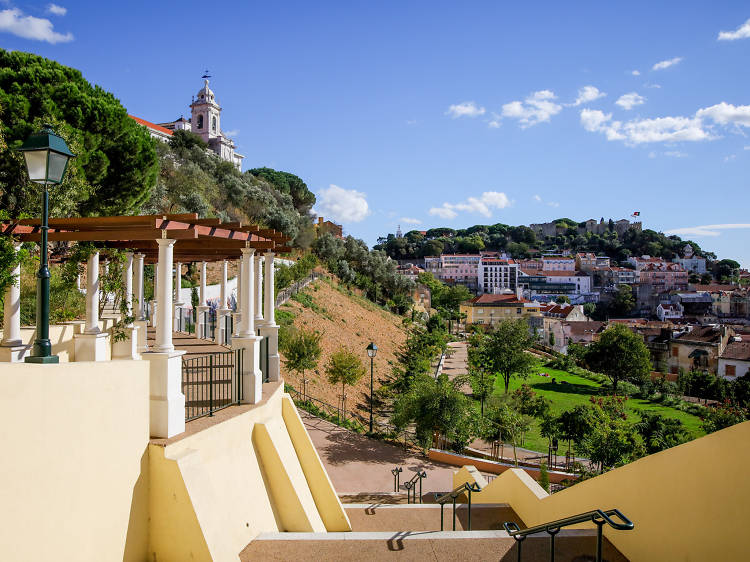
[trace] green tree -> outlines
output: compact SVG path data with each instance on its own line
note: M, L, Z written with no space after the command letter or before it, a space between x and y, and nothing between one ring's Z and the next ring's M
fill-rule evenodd
M284 353L284 363L287 368L296 373L302 380L306 371L313 369L318 365L321 353L321 349L320 344L322 335L318 331L301 329L293 333L286 341L281 351Z
M279 192L290 195L296 209L302 214L307 214L315 203L316 199L314 194L310 191L304 181L297 176L288 172L278 171L265 167L252 169L245 173L270 181Z
M130 214L138 211L151 195L158 169L155 143L144 128L128 117L126 110L112 94L86 81L79 71L30 53L13 52L0 49L0 126L9 149L15 149L31 134L39 130L44 122L50 122L77 156L71 163L63 184L55 188L55 196L50 198L52 216L115 214ZM28 184L23 158L12 150L0 150L0 206L14 218L30 211L36 216L38 204L38 190Z
M540 431L540 435L548 439L548 447L551 448L553 444L553 441L561 436L561 431L560 420L547 412L542 418L539 425Z
M478 398L480 401L480 413L483 418L484 416L484 408L487 398L493 394L496 374L488 372L484 369L480 369L470 368L469 371L470 382L474 399Z
M733 405L729 403L724 403L714 407L708 408L703 418L702 427L706 433L711 433L731 426L747 420L749 416L748 410L739 406Z
M611 306L613 312L618 315L625 316L629 314L635 306L635 302L633 297L632 286L625 284L621 284L618 289Z
M453 442L453 448L461 453L475 429L476 423L474 418L475 412L468 399L458 387L456 382L449 379L446 374L442 374L436 379L428 375L421 375L417 377L408 392L400 394L394 402L394 412L392 418L394 424L400 431L413 422L416 427L416 435L420 444L427 449L433 441L434 434L438 433Z
M550 484L548 468L545 459L540 464L539 484L548 494L550 490Z
M701 275L700 280L701 284L706 284L706 285L711 283L713 279L710 273L705 273Z
M505 393L508 393L510 379L515 376L524 378L530 374L535 363L534 357L527 351L533 343L532 338L529 333L529 328L525 318L515 320L505 320L501 322L488 334L480 340L479 346L475 353L474 365L501 376L503 380Z
M618 414L618 408L610 406L614 403L605 401L603 403L595 401L589 407L589 419L591 423L589 430L580 442L580 452L587 456L592 462L598 465L600 473L606 468L621 465L636 459L643 455L644 451L643 440L634 427Z
M559 295L555 300L556 304L561 304L565 303L570 304L570 299L568 296L564 295Z
M344 348L340 348L330 356L326 371L328 381L332 384L342 384L342 401L345 405L346 386L353 386L365 375L365 368L357 355Z
M595 303L585 303L583 307L584 313L587 317L591 317L594 313L596 309L596 307Z
M599 339L589 346L585 358L586 363L591 370L605 374L612 382L614 390L617 391L618 380L626 380L637 383L641 382L649 376L651 369L650 353L641 336L633 332L627 327L621 324L614 324L602 333Z
M501 404L500 406L493 410L490 418L496 429L496 433L490 437L511 444L513 448L514 462L518 467L517 447L523 445L523 435L530 429L532 422L532 418L517 411L505 404Z
M544 418L548 413L550 409L550 401L539 395L527 384L523 384L510 395L510 403L513 408L520 413L526 415L536 418Z
M657 413L644 411L640 413L642 419L634 426L642 437L648 454L652 454L688 441L688 435L679 419L667 418Z
M564 439L568 441L568 454L570 454L572 442L575 442L577 446L591 429L591 423L587 406L583 405L579 405L570 410L562 412L558 418L558 422L560 430L560 436Z

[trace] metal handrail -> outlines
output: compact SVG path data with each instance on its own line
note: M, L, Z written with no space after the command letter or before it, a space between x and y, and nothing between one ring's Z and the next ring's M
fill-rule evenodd
M391 471L394 477L394 492L398 492L399 485L400 473L404 470L400 467L394 467Z
M441 531L444 531L444 504L452 500L453 510L453 514L452 530L456 531L456 499L465 492L468 492L468 530L472 531L471 514L471 501L472 493L481 491L479 484L475 482L471 484L465 482L453 490L442 494L435 492L435 502L441 505Z
M417 480L419 483L419 503L423 503L422 500L422 479L427 477L426 471L422 470L418 470L410 480L404 483L404 486L407 491L407 503L417 503L416 500L416 488ZM411 500L413 495L413 502Z
M521 530L515 522L505 522L503 525L508 534L515 539L518 547L517 552L517 561L521 562L522 550L522 542L527 536L546 531L550 536L550 561L555 562L555 535L564 527L587 522L592 522L597 525L597 547L596 562L602 562L603 527L606 523L616 530L632 530L635 524L617 509L603 510L597 509L583 513ZM614 514L622 523L618 523L611 518Z

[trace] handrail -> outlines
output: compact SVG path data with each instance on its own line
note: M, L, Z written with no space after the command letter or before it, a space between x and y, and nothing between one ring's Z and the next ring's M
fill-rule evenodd
M394 492L398 492L400 473L404 470L400 467L394 467L391 471L394 477Z
M475 482L471 484L465 482L453 490L442 495L436 492L435 495L435 502L441 505L441 531L444 531L444 514L443 509L445 504L452 499L453 509L453 531L456 530L456 498L465 492L468 492L468 530L471 531L471 501L472 493L481 491L479 484Z
M597 525L597 547L596 562L602 562L603 527L606 523L615 530L632 530L635 524L617 509L603 510L597 509L591 511L531 527L523 530L514 522L505 522L503 525L508 534L516 540L518 548L517 553L517 561L521 562L522 550L522 542L527 536L546 531L550 536L550 561L554 562L555 556L555 535L564 527L581 523L592 522ZM612 519L613 515L623 522L619 523Z
M416 485L417 479L419 482L419 499L422 504L422 479L427 477L426 471L422 470L417 470L413 477L408 481L404 483L404 486L407 491L407 503L412 503L411 499L413 494L413 503L417 504L416 499Z

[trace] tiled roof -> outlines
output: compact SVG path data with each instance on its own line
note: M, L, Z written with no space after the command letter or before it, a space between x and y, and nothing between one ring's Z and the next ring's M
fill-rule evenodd
M153 130L172 136L174 133L170 130L163 127L134 116L129 114L129 117L141 125Z
M696 326L690 332L686 332L675 337L677 340L682 339L688 341L698 341L710 343L717 343L721 337L721 333L720 329L712 326Z
M571 336L581 336L599 333L605 329L607 323L596 321L572 321L564 323L569 329Z
M694 284L693 286L696 291L717 292L723 292L721 291L731 292L740 288L740 287L736 285L726 284Z
M515 294L484 294L474 298L470 302L476 305L506 304L523 303L531 302L525 299L518 299Z
M726 359L750 361L750 341L730 341L727 345L721 358Z

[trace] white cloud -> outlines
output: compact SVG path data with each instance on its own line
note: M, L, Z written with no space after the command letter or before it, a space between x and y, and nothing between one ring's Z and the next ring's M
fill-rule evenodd
M444 219L451 219L456 217L459 212L465 212L478 213L486 217L492 217L492 209L502 209L508 207L511 203L505 193L501 192L489 191L491 192L484 192L479 198L469 197L466 201L457 203L444 203L439 207L434 207L429 210L429 214L433 216L437 216Z
M499 128L501 125L502 116L494 112L492 112L492 119L488 122L488 126L491 128Z
M47 11L52 14L54 15L61 16L65 16L67 13L67 9L64 7L52 3L47 6Z
M413 125L415 125L417 122L417 120L412 119L410 120L406 120L406 124L410 126Z
M635 92L631 92L621 96L615 103L617 105L621 107L626 110L629 110L636 106L641 105L646 101L646 98L642 96Z
M652 151L648 153L648 158L653 159L657 157L656 152Z
M232 130L224 131L222 131L223 135L224 135L231 138L232 137L238 136L240 134L240 130L236 129Z
M712 140L716 138L703 128L700 117L667 117L648 119L636 119L624 123L617 121L611 121L611 114L605 114L601 111L583 109L580 116L581 123L585 130L592 132L601 132L606 134L608 140L622 140L631 145L646 143Z
M451 105L446 112L446 115L450 115L454 119L461 117L469 117L474 118L483 115L486 111L484 107L480 107L473 101L469 101Z
M668 156L676 158L683 158L688 156L688 154L680 151L667 151L663 153L667 156Z
M542 197L537 194L536 193L533 197L534 200L539 203L543 203L551 207L559 207L560 204L557 202L549 201L545 202Z
M645 88L660 89L662 85L650 83L645 83L644 86Z
M681 57L675 57L671 59L658 62L653 65L652 70L657 71L655 70L660 70L665 69L677 64L684 59Z
M49 42L53 44L72 41L74 38L71 33L62 34L54 31L52 22L47 19L24 15L22 11L15 8L0 11L0 32L7 32L22 38Z
M422 221L416 218L405 217L401 217L400 221L403 223L417 225L422 224Z
M361 221L371 214L366 198L365 194L352 189L351 191L332 184L328 188L321 190L318 197L318 201L313 212L319 216L324 216L343 223L352 223Z
M639 70L632 70L631 73L634 76L639 76L641 74Z
M750 146L744 146L744 150L750 150Z
M664 234L671 235L705 236L719 236L722 230L739 229L750 229L750 223L731 223L727 224L719 224L680 228L668 230Z
M521 127L526 128L537 124L541 122L548 122L552 116L558 113L562 110L562 106L552 101L557 98L551 90L542 90L533 93L523 101L513 101L502 106L502 117L505 117L518 119Z
M724 157L724 163L732 161L736 159L736 155L734 154L732 154Z
M707 108L701 109L696 113L697 117L702 118L706 117L721 125L733 124L739 126L750 127L750 105L742 106L735 106L726 102L722 102Z
M741 39L745 39L750 38L750 19L749 19L734 31L721 31L718 36L716 40L724 40L731 41Z
M588 85L578 90L578 95L575 101L571 106L578 106L582 104L588 103L595 100L606 96L606 93L602 92L597 88L590 85Z

